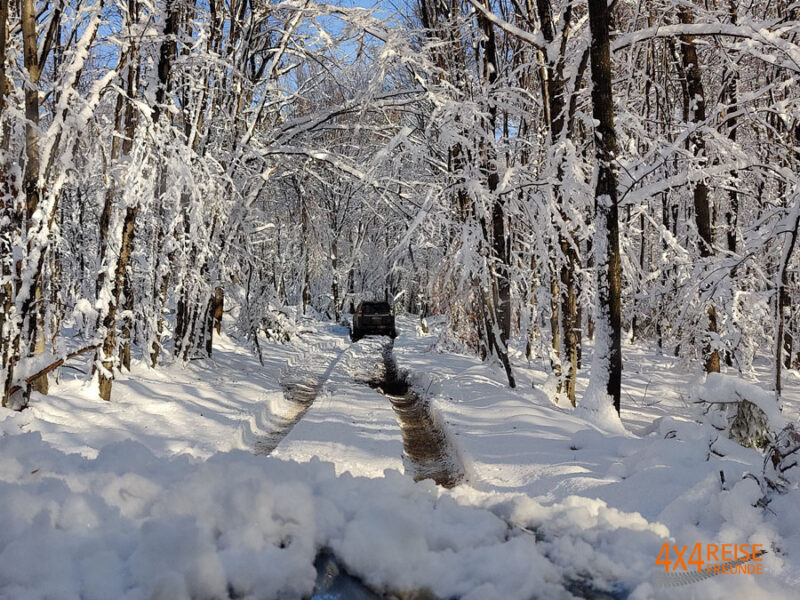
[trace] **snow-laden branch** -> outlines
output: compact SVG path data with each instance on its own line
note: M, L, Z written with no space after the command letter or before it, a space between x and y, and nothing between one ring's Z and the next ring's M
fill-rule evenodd
M527 43L538 50L542 52L547 56L547 43L543 36L526 31L504 20L491 11L477 0L468 0L471 5L485 18L503 31Z
M779 61L776 57L769 55L754 54L757 58L776 66L800 72L800 46L782 36L787 33L797 33L795 28L783 28L777 31L772 29L766 24L750 23L744 22L735 24L725 23L696 23L656 26L631 32L617 37L612 44L612 52L617 52L638 43L655 39L673 38L684 36L704 37L713 36L730 37L751 40L780 51L789 59L789 63Z
M697 23L656 26L635 31L617 36L611 45L612 53L625 49L635 44L655 39L674 38L682 36L718 36L740 38L754 41L780 51L788 58L790 62L781 62L776 57L769 55L753 54L758 58L775 66L800 72L800 46L782 36L791 33L797 33L797 27L783 27L778 30L773 29L774 24L741 22L736 24L724 23ZM524 30L498 16L477 0L467 0L485 18L503 31L525 42L540 51L548 58L548 45L542 36Z

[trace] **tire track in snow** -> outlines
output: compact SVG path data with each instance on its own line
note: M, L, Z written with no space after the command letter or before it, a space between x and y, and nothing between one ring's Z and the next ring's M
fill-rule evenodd
M259 437L254 444L253 452L257 455L269 455L304 416L315 400L333 371L353 345L341 346L341 340L319 342L313 344L298 357L290 358L280 377L280 384L283 390L283 400L278 407L273 407L275 411L270 418L270 433Z
M402 433L404 456L415 480L432 479L438 484L446 488L456 487L464 478L465 470L456 451L452 446L442 423L432 415L428 401L409 385L406 373L400 372L393 354L394 341L390 340L383 345L381 354L382 362L381 375L369 382L371 386L376 388L390 400Z

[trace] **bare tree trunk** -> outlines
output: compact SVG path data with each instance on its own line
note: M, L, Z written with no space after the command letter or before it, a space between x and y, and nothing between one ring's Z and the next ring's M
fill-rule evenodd
M664 337L663 324L664 318L660 311L656 316L657 345L659 353L663 353L664 343ZM670 213L668 208L667 193L663 191L661 195L662 209L662 225L665 231L669 231L669 217ZM662 268L661 279L662 290L665 290L668 282L667 275L667 268ZM667 240L662 235L662 245L661 243L662 252L666 252L668 248ZM662 291L662 297L665 295Z
M125 273L129 265L137 211L137 207L128 207L125 214L119 256L116 267L111 299L103 323L106 333L102 346L102 354L100 358L103 368L98 371L99 394L102 399L110 401L114 367L114 355L116 351L117 333L117 324L116 320L118 308L124 283Z
M8 0L0 0L0 117L4 114L7 91L6 74L7 38ZM4 173L0 173L1 178Z
M157 126L169 86L171 69L177 50L176 36L179 24L179 14L176 0L167 0L164 34L159 53L159 61L157 71L159 83L156 92L156 100L152 115L153 123ZM170 283L170 265L175 257L172 251L168 256L167 265L161 276L156 293L155 308L157 312L156 323L156 338L152 344L150 355L151 366L156 367L162 345L163 333L165 325L163 314L165 310ZM185 290L182 289L177 303L176 318L176 326L174 342L175 356L179 354L184 335L184 325L186 318ZM162 165L157 193L162 211L167 186L166 181L167 176ZM168 233L161 224L157 235L162 241L168 234L178 236L176 232ZM211 2L212 16L216 24L215 11L218 2Z
M136 115L134 107L134 102L138 93L139 73L139 61L137 57L137 48L132 40L129 47L129 65L127 79L127 98L125 114L125 137L122 143L122 152L123 156L129 156L132 150L136 126ZM127 267L124 273L124 282L123 286L125 314L121 331L120 361L122 366L130 372L131 360L131 339L133 327L134 292L132 267ZM138 21L138 2L134 0L128 0L129 18ZM129 257L133 252L134 236L135 230L130 235L128 253Z
M22 217L14 210L13 228L28 239L24 260L16 260L14 267L16 274L16 296L12 307L7 296L5 304L14 314L13 340L6 340L6 372L3 400L4 404L9 401L9 391L14 385L14 372L16 364L21 358L41 353L44 349L44 304L42 300L42 278L47 259L52 229L58 209L58 194L49 197L46 214L42 212L41 199L42 172L39 149L39 84L41 65L45 64L54 40L60 29L62 4L55 5L50 20L50 26L41 40L41 51L39 51L34 0L23 0L19 3L23 45L23 63L28 73L24 94L26 122L25 165L23 176L23 190L25 194L25 230L22 224ZM47 377L38 377L25 391L27 396L31 389L47 392ZM77 86L81 69L74 71L70 86ZM58 133L50 148L58 148L60 137ZM24 402L15 402L15 408L24 407ZM94 40L95 27L90 36ZM7 130L2 137L7 138Z
M131 228L130 235L127 240L123 239L123 244L127 244L123 251L127 257L127 263L123 275L123 286L122 284L124 314L120 331L121 342L120 347L120 365L130 372L131 364L131 338L133 326L132 312L134 308L134 294L130 261L130 258L133 252L135 229L135 222ZM123 232L127 231L124 226Z
M640 233L639 264L639 272L644 273L646 250L646 222L644 212L641 212L639 221ZM631 323L632 341L638 341L640 334L637 317L638 307L636 305ZM642 287L641 277L637 278L636 291L639 293Z
M212 295L207 305L205 312L204 324L202 336L205 346L205 352L208 358L212 357L213 348L214 318L214 307L215 295Z
M174 346L174 356L179 358L182 348L185 343L186 332L189 325L189 321L187 291L182 289L177 302L176 309L176 320Z
M552 350L550 360L550 365L558 383L557 392L561 392L562 375L561 352L560 314L560 291L558 271L551 257L550 264L550 318L551 344ZM550 251L555 253L555 248Z
M491 273L493 293L492 306L487 307L486 316L492 323L486 322L487 342L492 353L498 357L503 365L509 384L512 389L516 385L510 362L508 345L511 334L510 244L506 228L504 198L496 194L499 184L499 178L496 162L497 157L493 143L497 121L497 108L493 96L498 74L497 48L494 27L483 15L478 15L478 23L484 35L482 43L484 76L488 87L489 117L487 125L487 143L484 149L483 165L492 204L490 233L492 264Z
M201 336L198 333L198 323L200 319L201 305L199 301L195 301L193 309L189 314L191 315L188 331L187 343L185 343L182 349L183 353L182 360L187 361L192 358L192 354L201 344L199 340ZM200 327L200 331L202 331L202 327Z
M579 362L580 326L578 313L575 271L578 264L578 257L574 247L575 241L571 231L559 231L558 247L552 250L561 252L563 261L559 270L560 287L555 281L551 286L551 291L556 291L558 296L553 299L554 316L551 322L553 346L557 359L552 361L558 380L558 392L565 392L571 404L576 405L575 386ZM556 59L548 57L540 77L547 124L550 136L550 146L553 152L557 152L556 185L554 190L557 209L563 222L569 222L564 207L565 200L561 187L564 176L564 159L558 149L563 140L567 123L564 72L564 61L572 8L570 3L564 11L561 27L560 51ZM556 39L556 29L551 6L547 0L536 0L537 13L545 41L551 45ZM559 311L561 322L557 321Z
M35 6L33 0L21 0L21 15L23 39L24 65L30 77L30 85L25 86L26 148L26 159L23 180L26 202L26 228L29 232L34 227L33 218L39 204L40 196L39 115L39 94L38 85L41 73L39 65ZM43 317L41 269L37 269L33 288L34 302L29 306L30 313L21 315L24 326L24 342L27 347L25 351L30 356L42 354L45 350L44 326ZM44 376L32 383L32 389L44 394L48 392L48 378ZM29 240L28 252L32 251Z
M0 275L4 278L9 277L12 271L11 266L13 261L10 237L14 228L13 223L12 204L4 199L12 197L4 156L0 162L0 223L0 256ZM7 91L6 74L6 67L8 0L0 0L0 129L0 134L2 138L2 150L7 150L9 145L9 137L3 117L5 108ZM9 357L10 341L7 335L3 334L8 315L11 308L13 290L10 282L0 286L0 365L4 368L8 365Z
M169 89L171 67L177 52L177 42L176 37L179 25L179 0L166 0L166 19L163 33L164 37L161 43L159 61L157 70L159 82L156 92L155 105L153 109L153 122L157 124L164 106L166 95Z
M351 251L350 262L350 266L348 270L348 312L351 314L355 313L355 265L355 250L356 244L355 235L355 231L351 229L350 236L350 245Z
M302 299L303 314L306 315L308 307L311 303L310 277L309 268L309 256L308 245L310 241L308 235L308 216L305 198L303 198L301 209L301 222L303 249L303 276Z
M224 311L224 289L221 287L216 287L213 298L212 313L212 325L217 334L220 334L222 329L222 322Z
M338 256L338 245L337 240L335 236L331 243L331 257L332 279L331 288L333 304L334 319L337 323L340 317L339 296Z
M784 333L786 320L791 317L791 304L788 292L789 281L788 268L796 245L800 223L800 206L796 206L791 217L791 228L789 232L789 238L786 243L781 261L779 265L777 295L776 302L777 308L776 317L775 354L775 375L774 388L779 397L782 392L782 380L783 354L785 347ZM791 344L787 352L789 359L791 356Z
M687 81L686 90L688 94L689 119L696 124L701 124L706 120L705 96L697 54L693 36L681 36L681 44L683 64ZM701 180L693 187L695 220L700 239L700 254L703 259L714 255L712 214L708 186ZM704 341L704 356L706 373L719 372L720 368L719 351L711 344L718 331L716 309L710 302L707 309L708 323L708 332ZM689 140L694 154L704 165L707 161L704 137L696 132ZM691 11L684 6L678 10L681 23L691 24L693 20Z
M738 173L734 170L731 175L732 180L728 195L728 205L725 215L727 249L731 254L735 254L737 250L737 235L739 204L739 195L737 189ZM728 98L727 118L726 125L728 129L728 137L735 145L737 137L738 119L736 113L739 109L738 102L738 71L734 68L728 72L727 81L725 88ZM738 8L736 0L730 0L729 5L731 22L736 25L738 18ZM724 357L727 367L734 363L731 349L726 349ZM731 271L731 278L735 278L737 270L735 266Z
M114 279L111 283L111 294L106 311L102 318L105 336L96 360L102 365L97 371L99 395L103 400L110 401L114 372L118 365L114 354L118 352L119 364L129 370L131 363L131 337L133 326L131 313L134 307L134 292L131 277L131 257L133 253L136 220L138 212L138 202L126 206L119 248L105 248L101 254L101 259L112 251L111 265L115 259ZM115 108L115 129L123 140L113 139L111 155L112 167L120 155L128 156L131 152L136 125L134 102L137 94L138 78L138 66L135 43L131 39L121 62L127 65L126 95L119 94ZM116 193L112 178L106 194L101 220L101 240L107 239ZM137 20L138 4L135 0L128 0L128 27ZM105 269L101 269L97 284L98 294L102 293L105 282ZM118 333L118 313L123 310L122 325Z
M621 342L621 270L619 238L617 181L613 164L618 150L614 119L609 34L609 12L606 0L588 0L591 40L591 68L593 117L597 123L594 142L598 169L598 175L595 194L596 232L596 245L602 252L602 256L598 252L596 326L598 330L595 347L595 359L591 375L594 384L604 386L618 414L620 407L622 365Z
M562 284L566 291L562 300L562 311L564 342L564 355L568 372L564 378L563 385L563 391L572 405L576 406L576 383L578 364L578 352L579 342L578 337L577 304L576 288L574 278L576 256L574 251L569 246L569 242L564 238L562 248L567 264L561 269L561 276Z
M164 330L164 319L163 314L165 307L170 278L169 268L167 265L167 270L161 277L160 283L155 291L155 300L154 304L156 312L156 327L155 338L152 343L150 355L150 363L153 368L157 367L159 355L162 347L162 342ZM158 236L161 237L161 231Z

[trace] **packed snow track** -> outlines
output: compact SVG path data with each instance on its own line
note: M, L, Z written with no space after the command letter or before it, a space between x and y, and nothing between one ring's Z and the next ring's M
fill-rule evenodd
M353 427L329 433L340 446L351 447L347 455L358 454L364 438L372 438L373 444L390 436L401 441L402 462L381 464L380 469L400 467L415 480L430 479L447 488L456 486L464 478L464 469L442 426L432 414L428 403L421 393L410 386L406 374L398 368L393 352L393 339L369 336L351 344L340 338L328 338L311 345L298 356L291 359L281 373L282 403L273 407L269 423L270 432L256 440L253 453L269 456L305 416L318 397L324 398L319 413L296 437L305 438L309 448L314 448L314 441L306 438L326 435L325 430L346 419ZM382 454L391 456L395 451L382 446ZM400 437L392 431L395 425L399 427ZM356 456L350 456L343 464L353 462ZM364 391L367 386L380 393ZM386 398L391 408L387 413ZM314 450L308 450L309 459Z
M260 455L269 455L307 412L332 372L349 348L335 343L323 342L314 345L303 353L299 359L291 359L281 374L280 383L284 393L284 401L271 419L271 431L257 440L254 445L254 453Z

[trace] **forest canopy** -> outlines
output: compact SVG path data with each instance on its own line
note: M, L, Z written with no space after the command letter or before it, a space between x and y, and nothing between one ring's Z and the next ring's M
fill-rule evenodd
M397 310L447 319L440 345L499 361L514 386L514 360L542 360L555 378L557 398L602 409L620 406L621 338L645 341L710 373L726 365L747 374L757 353L772 357L774 390L780 394L782 370L799 365L796 238L800 219L800 153L800 6L789 1L543 0L413 0L391 11L301 0L0 0L0 351L3 406L23 408L32 389L45 394L54 369L78 354L94 353L92 373L102 398L110 400L114 375L138 358L150 364L208 356L225 313L258 353L259 334L282 339L294 335L296 315L310 312L338 320L363 299L391 299ZM586 341L594 340L593 385L581 401L574 385Z

